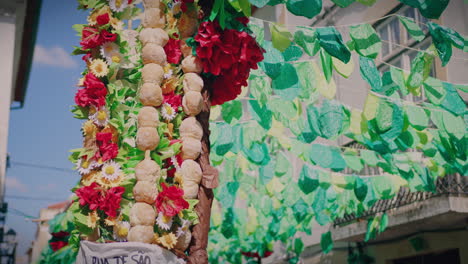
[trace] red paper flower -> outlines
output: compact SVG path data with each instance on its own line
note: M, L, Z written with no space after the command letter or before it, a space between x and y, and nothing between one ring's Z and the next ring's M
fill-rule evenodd
M158 211L163 213L166 216L172 217L178 214L181 210L189 208L189 203L183 198L184 192L181 188L174 186L167 186L164 182L162 185L163 191L159 193L156 199L156 207Z
M86 107L92 105L98 107L105 105L105 97L107 94L107 90L103 82L101 81L91 73L88 73L85 77L84 84L85 88L78 90L75 96L75 103L82 107Z
M247 25L249 22L249 18L247 17L237 17L236 20L243 24L244 26L248 26Z
M117 144L112 142L112 140L113 136L111 132L100 132L96 134L96 139L99 150L100 151L97 151L94 158L97 160L101 158L103 162L108 161L106 160L114 159L118 154L118 146Z
M100 204L99 209L104 211L109 217L113 217L113 218L117 216L117 211L120 207L120 203L122 198L123 193L125 192L125 188L120 186L116 187L114 187L108 190L106 194L102 199Z
M261 256L256 252L245 252L241 251L241 254L247 257L252 258L266 258L272 255L273 253L272 251L268 251L264 252L264 254L265 255Z
M81 206L83 206L88 205L90 210L95 210L99 208L101 201L101 190L99 185L95 182L92 183L92 184L88 186L84 186L76 190L75 193L79 198L79 202Z
M64 238L70 235L69 233L64 231L60 231L60 232L51 233L51 235L55 238L59 238L57 239Z
M195 1L193 0L181 0L182 4L181 3L181 8L182 12L185 12L183 13L187 12L187 3L192 3Z
M53 251L55 252L64 247L68 245L68 242L64 241L54 241L49 243Z
M180 42L182 42L178 39L172 38L171 37L165 46L164 45L164 50L167 56L167 61L170 63L174 64L178 64L180 61L182 57L182 52L180 48Z
M108 42L115 42L117 38L117 34L111 33L105 30L102 30L101 32L101 36L103 40L103 43Z
M82 40L80 43L83 49L91 49L99 46L103 44L103 40L100 33L98 29L91 27L84 27L82 31Z
M110 19L109 14L107 13L103 13L105 14L99 15L96 19L97 23L100 25L105 25L109 23Z
M257 63L263 60L263 55L264 51L258 44L252 36L245 32L232 29L222 30L217 22L206 22L201 23L198 33L194 38L198 45L196 51L203 64L204 72L219 76L214 82L212 88L212 105L217 105L236 98L240 94L242 85L246 87L250 69L258 69ZM242 23L248 23L248 18L237 18Z
M172 92L164 95L163 103L167 103L173 107L177 110L182 104L182 96L178 94L175 94L173 90Z

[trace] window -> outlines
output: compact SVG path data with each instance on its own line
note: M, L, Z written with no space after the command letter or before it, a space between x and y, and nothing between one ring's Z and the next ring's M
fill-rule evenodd
M433 253L426 254L417 256L398 259L391 262L393 264L437 264L441 263L460 264L460 258L458 249L450 249L445 251Z
M432 44L428 38L420 42L415 41L409 34L396 16L393 16L376 25L375 28L382 40L382 49L378 59L381 61L378 67L381 72L389 71L390 66L387 64L409 71L411 68L411 63L418 53L415 49L420 50L426 50ZM394 13L411 18L417 23L422 23L426 24L429 20L425 18L414 8L408 7L404 7ZM412 94L406 96L402 96L402 99L415 102L421 102L425 100L423 88L421 91L421 95L417 96ZM435 65L433 63L430 76L435 77L436 75ZM419 24L422 30L427 34L428 31L426 25ZM412 49L406 48L407 47L411 47Z

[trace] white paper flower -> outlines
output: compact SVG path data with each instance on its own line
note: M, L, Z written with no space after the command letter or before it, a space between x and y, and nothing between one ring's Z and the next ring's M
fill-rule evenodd
M112 11L113 10L115 12L122 12L128 5L128 1L126 0L109 0L109 5Z
M161 107L161 114L162 116L165 120L169 121L173 120L176 116L176 109L173 108L170 104L166 103L164 103Z
M93 121L96 125L103 127L107 125L109 118L109 114L108 110L104 107L100 107L102 108L100 109L90 116L89 115L89 119Z
M123 242L127 241L127 238L130 227L130 223L126 221L120 221L114 226L113 231L114 231L113 234L114 239L119 242Z
M171 226L172 226L173 220L171 217L165 216L164 216L162 212L159 212L158 216L156 219L156 223L158 226L160 228L164 230L170 230Z
M181 226L177 229L176 236L179 237L182 235L184 235L188 230L189 232L190 224L191 226L191 221L184 219L182 219L182 226Z
M101 59L94 59L91 61L91 65L89 67L91 72L97 77L103 77L107 75L108 73L108 67L106 63Z
M81 175L85 175L90 173L92 169L93 169L99 166L98 165L96 161L92 160L87 160L83 158L80 158L77 162L76 167L77 165L78 171Z
M116 180L121 174L122 172L119 164L113 161L109 161L105 163L104 164L102 168L102 177L110 181Z
M121 36L123 40L127 42L129 47L134 48L136 47L137 43L137 38L139 33L135 30L125 29L127 30L123 30Z

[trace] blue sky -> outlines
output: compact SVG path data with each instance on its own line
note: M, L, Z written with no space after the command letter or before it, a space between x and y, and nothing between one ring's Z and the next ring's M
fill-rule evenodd
M76 89L76 84L85 65L79 56L71 57L72 46L79 44L79 40L71 25L86 22L86 12L76 10L76 1L50 0L43 0L41 11L38 34L36 43L35 56L28 84L25 104L23 109L11 111L10 119L8 150L12 164L7 173L6 200L11 208L18 210L32 216L39 216L39 210L51 204L65 200L71 195L70 190L79 179L78 174L71 171L72 165L67 158L69 149L80 147L82 138L80 131L81 121L74 119L69 111L74 102L74 96ZM15 213L10 210L7 219L7 225L17 231L19 242L18 254L23 255L33 240L36 230L36 224ZM20 166L14 162L23 162L71 169L70 173ZM50 200L26 200L14 199L10 196L21 196L46 198Z

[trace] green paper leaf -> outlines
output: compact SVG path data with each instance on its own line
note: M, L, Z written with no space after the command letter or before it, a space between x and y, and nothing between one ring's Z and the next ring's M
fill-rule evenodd
M289 47L291 43L292 35L286 27L282 25L275 23L271 23L270 25L270 29L272 40L273 47L283 52Z
M303 53L302 49L299 46L295 45L291 45L283 52L283 56L286 62L296 61L302 57Z
M281 72L279 76L273 79L272 84L273 91L285 100L292 100L296 98L299 94L301 90L300 89L300 85L296 70L292 64L286 63L281 68Z
M354 193L357 199L361 202L363 202L365 199L367 195L368 190L368 186L367 185L360 177L356 176L356 180L354 189Z
M347 63L346 64L339 60L334 57L332 57L332 61L333 67L337 73L338 72L342 77L347 78L353 73L354 69L354 64L353 60L351 60Z
M443 87L445 88L446 94L446 95L441 103L441 106L445 109L451 112L456 115L463 115L466 111L466 105L464 101L460 96L452 84L444 82L443 83Z
M343 108L341 104L334 100L325 100L322 106L319 117L318 121L321 133L321 136L327 139L335 139L341 134L343 126L343 122L345 121L345 116L343 110Z
M242 103L237 100L233 100L235 101L230 101L225 103L221 105L222 109L222 116L225 121L230 124L234 121L236 120L240 120L242 116Z
M451 39L447 40L445 32L443 32L442 28L438 25L430 21L427 25L438 54L442 62L442 66L445 67L448 63L452 55L452 45L450 40Z
M275 175L277 176L281 176L285 175L288 171L290 167L290 162L288 158L283 154L282 153L278 153L275 166Z
M251 4L252 4L258 7L259 8L261 8L265 6L269 1L270 0L249 0Z
M456 116L451 113L444 111L442 113L443 123L446 130L449 134L456 138L460 140L465 137L466 133L466 126L463 117L459 116Z
M286 2L286 6L289 11L293 14L299 16L303 16L309 18L309 19L314 17L320 13L322 9L322 1L320 0L287 0Z
M333 243L331 233L330 231L327 232L322 234L321 236L321 240L320 242L321 248L324 254L328 254L333 248Z
M317 28L316 30L320 45L324 49L332 56L337 58L345 63L348 63L351 57L351 54L347 47L343 42L341 35L334 27L326 27L324 28Z
M402 16L398 16L398 17L400 21L404 26L408 32L414 39L418 41L422 41L425 37L425 33L422 31L420 27L413 19Z
M449 0L398 0L401 2L412 7L419 9L420 12L424 17L432 19L438 19L447 6L449 2Z
M429 118L427 114L423 108L415 106L416 105L408 105L404 107L406 116L407 116L409 122L416 130L420 130L420 131L424 129L428 126Z
M341 153L339 148L333 146L329 146L318 144L312 144L309 153L309 159L315 164L321 167L325 168L329 168L335 171L342 171L346 166L346 161L342 158Z
M322 49L321 49L320 53L320 57L322 69L326 80L329 84L332 77L333 66L332 62L332 58L327 52Z
M219 134L217 139L217 143L215 149L215 153L220 156L224 155L233 147L234 143L233 133L232 128L231 126L224 123L221 124L220 123L218 129L223 132Z
M250 0L238 0L239 2L240 7L242 11L246 17L250 17L251 15L251 7L249 1Z
M356 52L362 56L367 57L374 59L377 58L378 54L381 50L382 45L379 37L373 27L369 24L360 24L362 25L350 26L350 36L353 41Z
M346 7L355 2L355 0L333 0L331 1L337 5L342 8Z
M317 88L316 83L316 79L315 72L313 67L312 62L299 62L294 64L294 66L298 75L301 89L301 94L300 92L299 97L304 99L308 99L312 97L311 93L312 94L316 93Z
M433 56L425 52L419 52L412 62L411 65L411 71L405 84L411 89L419 88L428 77L430 73L432 66L433 60Z
M443 86L442 82L440 80L430 77L428 77L423 84L425 91L425 95L432 104L436 105L440 105L444 99L447 93L447 92Z
M374 60L370 59L366 57L360 56L359 62L360 64L360 72L363 79L367 81L373 91L380 91L382 88L382 80L379 72L375 65Z
M349 152L345 152L347 153L344 153L343 157L346 163L346 166L357 172L360 172L363 168L364 167L361 158L354 153Z
M306 165L303 165L302 169L300 173L299 178L298 185L304 194L308 194L314 191L318 188L319 184L317 172Z
M360 155L365 164L369 165L367 166L375 167L379 161L379 159L374 151L368 150L361 150L360 153Z
M268 130L271 128L272 122L272 113L270 109L265 105L261 106L258 101L254 100L249 100L249 111L255 121L256 120L264 129Z
M296 31L294 35L294 42L302 48L309 56L313 56L318 52L320 48L320 44L317 38L316 31L308 27L297 26Z
M264 56L264 60L258 64L260 65L260 66L269 77L274 78L278 76L281 72L282 62L284 62L284 58L281 52L275 48L274 49L273 45L271 41L264 41L262 46L265 50Z
M377 0L355 0L358 2L364 5L368 6L372 6Z

